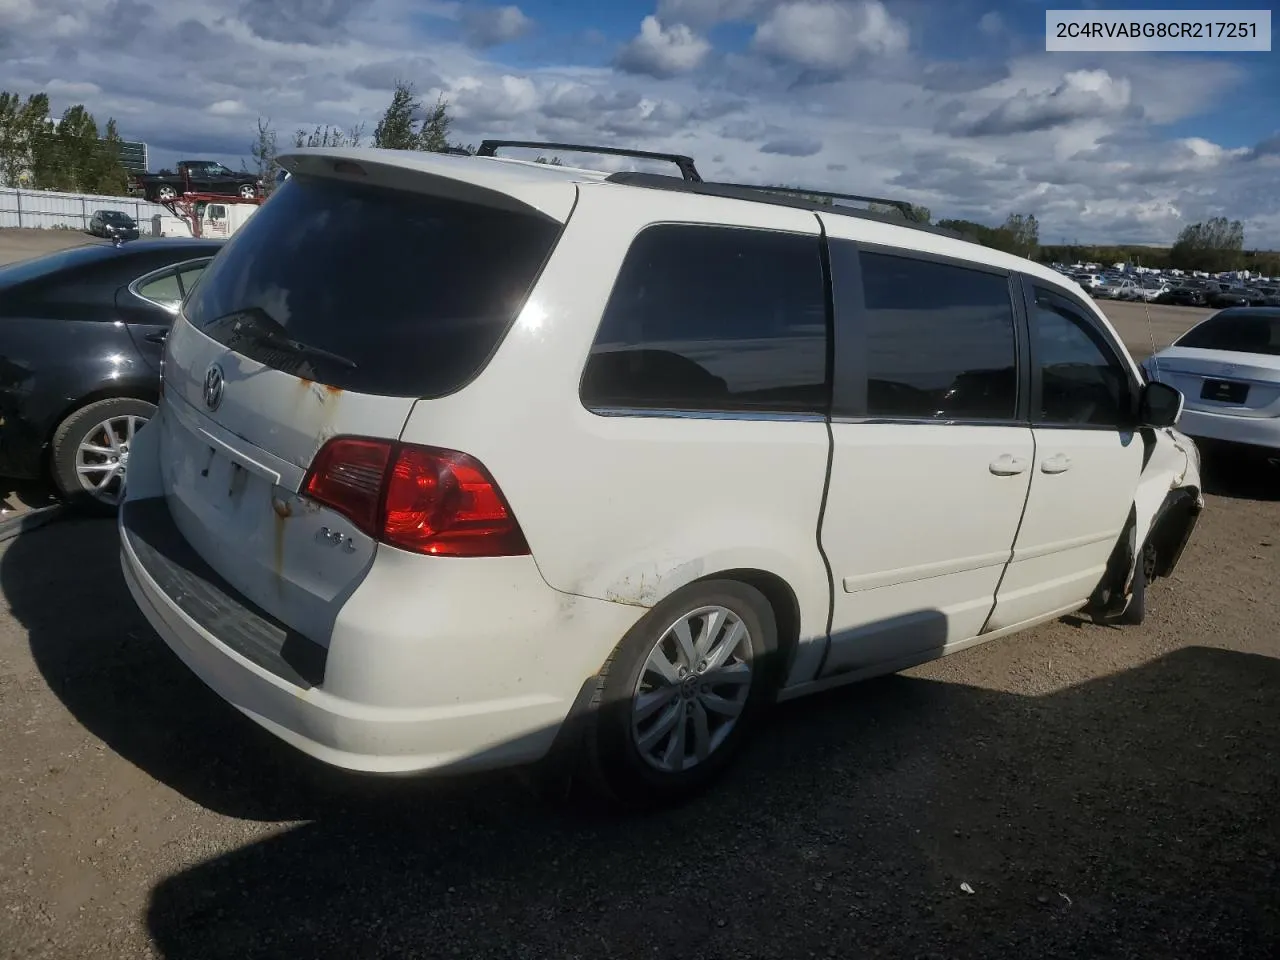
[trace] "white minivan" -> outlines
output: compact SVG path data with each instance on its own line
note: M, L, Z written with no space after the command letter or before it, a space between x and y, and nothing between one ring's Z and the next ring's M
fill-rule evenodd
M347 769L392 773L498 768L568 755L615 797L662 800L688 793L721 772L769 703L900 669L1082 609L1101 619L1140 621L1150 580L1173 570L1202 508L1198 453L1174 427L1182 406L1176 389L1145 380L1109 324L1079 287L1046 267L880 214L700 179L685 157L681 176L617 174L497 158L356 149L310 149L280 158L290 177L210 264L168 335L160 406L130 450L127 498L119 515L123 569L134 598L162 638L204 682L246 715L308 754Z

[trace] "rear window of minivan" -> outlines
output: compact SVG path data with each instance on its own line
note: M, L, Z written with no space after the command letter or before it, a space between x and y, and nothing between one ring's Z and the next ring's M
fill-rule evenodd
M351 391L391 396L440 397L456 391L480 371L503 337L559 237L561 225L544 217L408 192L316 178L292 176L235 235L205 273L183 310L189 322L234 350L275 369Z

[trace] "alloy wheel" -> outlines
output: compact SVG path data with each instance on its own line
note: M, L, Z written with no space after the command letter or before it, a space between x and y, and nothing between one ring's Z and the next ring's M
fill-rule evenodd
M707 759L729 736L746 706L752 679L752 641L744 621L724 606L705 606L684 614L665 630L648 655L633 692L631 733L634 746L649 765L667 774L688 770Z
M124 415L105 420L88 431L76 450L76 474L85 493L108 506L117 506L123 497L130 448L137 430L147 422L147 418L134 415Z

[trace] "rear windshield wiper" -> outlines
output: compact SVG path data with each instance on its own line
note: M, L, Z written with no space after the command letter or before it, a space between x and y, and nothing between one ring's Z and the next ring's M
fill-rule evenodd
M350 370L356 369L357 365L354 361L332 352L305 344L290 338L266 332L252 334L252 342L265 347L309 359L326 361Z
M286 329L259 307L230 314L213 321L208 327L230 328L226 346L233 347L242 340L264 347L303 358L325 361L350 370L357 369L357 364L348 358L324 349L306 344L288 336Z

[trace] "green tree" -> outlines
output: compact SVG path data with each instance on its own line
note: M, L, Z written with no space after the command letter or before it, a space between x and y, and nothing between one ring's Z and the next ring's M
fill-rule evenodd
M1204 222L1189 225L1181 231L1170 252L1170 263L1179 269L1218 272L1231 269L1243 260L1244 229L1241 221L1229 221L1224 217L1216 217Z
M451 145L448 139L448 135L452 120L448 113L446 101L441 94L437 99L436 103L424 116L417 135L417 149L440 153L447 151Z
M360 147L364 134L364 123L356 125L345 131L333 125L316 126L311 132L300 129L294 132L294 147Z
M275 178L278 168L277 158L278 146L277 133L270 120L259 117L257 121L257 135L251 146L251 154L258 176L262 181L266 192L270 193L275 184Z
M415 125L414 116L421 108L421 103L415 95L412 84L397 80L391 101L374 131L374 145L379 148L409 150L418 149L419 137Z
M120 159L122 142L115 119L109 117L103 138L98 142L91 168L91 178L82 185L84 191L105 195L120 196L127 194L128 182L128 174Z
M452 119L448 111L448 102L441 94L432 107L424 111L422 103L415 94L413 85L406 81L397 81L391 101L374 131L374 146L383 148L435 152L464 149L474 153L470 148L448 140ZM422 113L421 121L416 119Z
M0 96L0 181L7 185L17 185L34 181L34 168L39 143L53 130L49 115L48 95L42 93L29 95L23 103L19 93L2 92Z
M1011 214L999 231L1004 235L1001 239L1008 244L1002 248L1023 257L1033 257L1039 248L1038 222L1034 215Z

